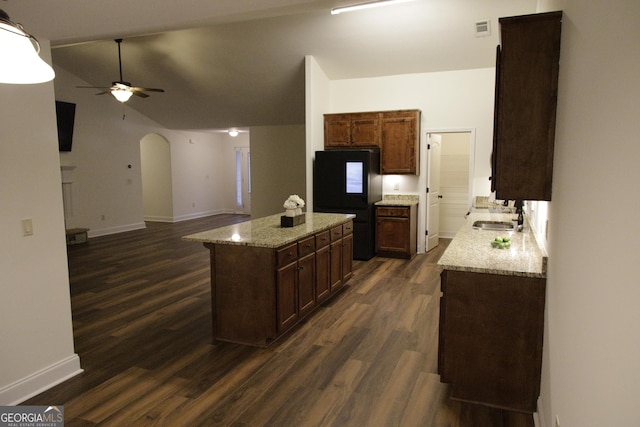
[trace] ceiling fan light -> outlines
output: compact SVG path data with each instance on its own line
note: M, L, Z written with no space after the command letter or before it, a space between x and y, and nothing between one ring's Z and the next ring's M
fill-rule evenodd
M128 101L134 93L130 91L125 89L113 89L112 88L111 93L119 102L124 103Z
M55 74L51 66L48 64L38 55L40 48L36 38L25 32L21 25L11 22L4 11L0 10L0 58L2 58L2 67L0 67L0 83L17 84L31 84L47 82L54 78Z

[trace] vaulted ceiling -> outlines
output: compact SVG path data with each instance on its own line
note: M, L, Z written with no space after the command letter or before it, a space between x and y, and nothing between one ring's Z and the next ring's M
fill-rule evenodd
M535 13L537 0L417 0L392 6L336 15L329 14L335 5L358 2L341 0L180 0L113 0L100 2L83 0L8 0L0 3L2 9L34 35L51 41L53 63L94 86L110 86L118 77L118 51L114 38L124 38L122 45L123 78L137 86L165 88L166 93L152 93L145 99L133 97L129 105L163 126L173 129L209 129L304 123L304 57L312 54L330 79L342 79L491 67L495 65L495 47L498 42L498 17ZM490 20L491 36L475 37L475 22ZM104 96L104 102L118 102L110 96Z

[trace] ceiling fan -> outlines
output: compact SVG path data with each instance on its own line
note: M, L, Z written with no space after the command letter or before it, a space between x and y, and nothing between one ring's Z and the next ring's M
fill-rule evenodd
M132 95L135 95L142 98L146 98L150 96L143 92L165 92L164 89L156 88L133 87L130 82L123 81L122 72L121 47L122 38L113 40L118 44L119 74L119 80L112 82L112 87L77 86L81 88L102 89L104 91L96 94L97 95L102 95L110 92L116 99L122 103L127 102Z

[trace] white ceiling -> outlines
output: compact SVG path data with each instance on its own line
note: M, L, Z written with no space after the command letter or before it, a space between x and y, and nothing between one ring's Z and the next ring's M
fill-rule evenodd
M99 1L77 0L9 0L0 2L0 7L32 34L51 41L53 63L92 85L107 86L118 79L117 46L113 39L122 37L123 78L136 86L165 88L166 93L151 93L149 99L133 98L128 105L169 129L209 129L304 123L304 56L312 54L330 79L340 79L492 67L495 63L495 47L498 43L498 17L534 13L538 0L416 0L398 5L330 16L330 9L336 5L358 2L345 0L169 0L121 0ZM475 36L475 21L491 20L492 35L480 38ZM106 94L103 102L118 102Z

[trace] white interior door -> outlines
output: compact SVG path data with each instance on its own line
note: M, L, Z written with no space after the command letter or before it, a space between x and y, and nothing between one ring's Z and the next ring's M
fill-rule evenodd
M440 201L441 197L440 186L441 138L440 134L433 134L429 133L427 137L428 148L427 153L427 169L428 167L427 186L428 190L427 195L427 201L426 220L427 228L425 246L428 252L439 244L439 229Z
M447 132L439 134L441 138L440 187L441 201L440 199L439 232L440 238L453 238L466 219L466 215L469 210L470 172L470 162L471 132Z

